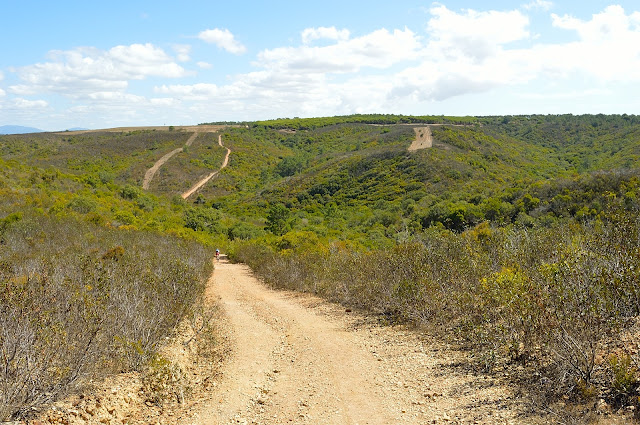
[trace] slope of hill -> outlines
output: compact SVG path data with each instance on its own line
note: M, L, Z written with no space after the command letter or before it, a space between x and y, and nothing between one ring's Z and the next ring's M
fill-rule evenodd
M497 224L528 223L548 216L574 216L586 206L592 216L602 211L602 203L597 192L581 185L591 185L592 173L620 171L629 179L638 165L640 139L635 118L587 116L583 117L547 116L496 118L479 118L470 125L432 125L433 147L415 152L406 150L415 136L414 127L425 123L385 125L384 116L367 117L377 124L363 123L364 118L358 115L353 123L344 117L339 119L291 120L289 129L285 120L255 124L251 129L227 129L225 137L232 151L229 169L201 191L202 198L215 204L216 208L249 223L263 223L271 206L281 202L287 208L289 229L330 232L336 237L352 240L359 239L371 246L374 240L366 235L372 232L385 235L379 242L392 243L409 230L418 231L438 223L449 229L460 231L488 220ZM590 200L588 206L559 195L570 187L575 192L589 191ZM613 176L610 182L614 191L621 189ZM399 121L399 117L391 116L391 122Z
M124 235L139 231L175 235L227 250L233 258L247 262L268 284L313 292L346 305L370 310L387 322L402 321L422 325L473 350L474 367L485 372L514 370L516 364L525 364L527 377L516 382L528 395L539 394L550 404L566 393L577 404L596 396L617 407L638 404L638 361L631 341L640 308L636 271L640 269L638 212L640 208L640 120L634 116L408 117L387 115L361 115L342 117L266 121L199 134L191 145L165 163L146 191L141 188L145 172L164 154L184 145L193 133L172 128L0 136L0 238L9 234L12 245L0 244L0 255L22 250L25 259L36 258L40 241L56 238L43 230L51 217L82 230L68 251L98 277L104 262L139 248L114 242L102 246L83 225L106 227ZM179 196L193 182L220 166L227 152L216 143L220 134L231 152L228 166L187 202ZM26 281L28 265L11 253L0 264L0 271L13 283ZM409 152L417 128L430 126L432 147ZM86 291L111 288L99 282L78 289L82 296L96 297L99 306L108 306L109 296ZM140 348L129 340L117 349L130 354ZM8 291L1 308L12 309L14 292ZM180 275L180 260L174 261L173 270ZM65 328L52 322L51 333ZM194 272L186 280L199 280Z

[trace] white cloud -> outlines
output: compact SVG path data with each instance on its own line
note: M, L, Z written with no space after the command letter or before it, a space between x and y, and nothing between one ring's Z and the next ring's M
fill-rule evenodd
M631 31L637 32L640 26L640 12L635 12L628 16L625 13L624 9L618 5L613 5L607 7L604 11L598 14L594 14L591 21L585 21L566 15L561 17L555 14L551 14L553 26L564 29L575 30L583 41L596 42L604 42L614 40L618 41Z
M216 28L214 29L210 29L203 31L198 34L198 38L208 43L217 45L219 47L233 54L239 55L246 52L246 47L235 39L234 35L227 29L220 29Z
M316 28L308 28L302 31L301 36L303 44L308 44L313 41L318 39L339 40L345 40L349 39L350 33L347 29L338 30L334 27L320 27Z
M191 45L178 44L174 44L172 47L175 52L177 56L177 60L180 62L186 62L190 60Z
M612 90L598 89L590 89L592 90L570 91L565 92L545 93L523 93L519 96L526 99L545 100L553 99L560 100L565 99L569 99L584 98L594 96L607 96L612 94Z
M505 44L525 39L530 36L528 31L529 19L518 10L505 12L497 11L480 12L468 9L461 13L457 13L448 9L443 5L438 5L431 8L430 12L433 16L428 23L427 29L430 35L429 50L447 57L467 57L480 62L491 56L498 54Z
M535 0L531 2L522 6L523 8L527 10L540 9L544 11L548 11L549 10L553 7L553 3L551 1L541 0Z
M419 37L409 29L390 31L384 29L378 30L364 36L347 40L340 40L332 45L320 47L305 46L297 47L287 47L265 50L259 53L255 65L268 69L277 69L283 72L294 74L305 73L340 73L355 72L364 67L383 69L403 61L414 61L421 46Z
M48 102L41 100L29 100L21 98L13 98L14 106L21 109L25 109L44 108L48 106Z
M433 5L425 28L379 29L356 37L347 30L333 27L308 28L301 32L301 44L274 46L258 53L251 64L255 67L252 71L191 84L186 80L167 80L191 75L177 61L191 61L190 46L174 45L170 55L152 45L119 46L106 51L88 48L52 53L46 62L13 70L22 81L6 90L8 95L0 102L6 107L13 103L12 95L22 98L21 103L41 107L45 101L27 101L40 93L59 93L71 99L71 106L63 112L68 115L109 117L114 124L210 121L218 119L257 119L281 116L315 116L345 114L358 112L427 113L447 113L447 105L465 106L475 102L475 109L463 109L461 113L497 113L495 108L485 111L479 108L492 103L483 96L463 96L484 93L497 94L510 101L514 98L523 105L565 105L595 103L596 96L610 96L617 81L634 88L640 79L640 12L626 13L620 6L611 6L585 20L566 15L550 15L556 31L573 37L572 41L542 43L529 33L530 20L543 15L525 11L546 7L547 2L537 0L511 11L450 10L441 5ZM199 37L233 53L247 51L228 30L216 29L201 32ZM152 95L139 91L144 85L134 81L158 77ZM194 58L194 69L209 69L214 66L203 58ZM217 73L199 72L202 77L218 78ZM223 61L215 67L224 70ZM554 113L564 106L555 106Z
M53 51L49 53L49 61L19 68L16 71L23 83L9 87L12 92L19 95L30 95L46 92L58 93L73 98L86 96L92 93L121 92L127 88L130 80L142 80L148 77L178 78L189 74L161 49L149 44L134 44L127 46L116 46L107 51L91 48L79 48L68 51Z
M146 102L146 99L144 97L128 93L114 92L110 92L98 92L92 93L88 95L88 99L97 102L103 103L124 102L131 104L141 104Z
M179 101L173 98L152 98L151 100L150 98L150 103L155 106L173 106L179 103Z
M2 89L0 89L0 97L2 97L6 95L6 92Z
M592 81L592 85L616 81L640 81L640 75L637 71L640 67L640 15L637 11L627 16L620 6L611 6L586 21L567 16L552 15L553 24L558 28L577 32L580 41L552 44L538 44L527 47L512 47L508 44L513 41L527 41L528 18L517 11L505 12L478 12L467 10L457 13L439 5L431 9L433 17L427 25L431 36L427 49L429 53L419 65L406 68L395 75L394 86L389 95L392 100L403 98L427 101L440 101L461 95L485 92L499 87L525 84L535 81L547 81L570 84L576 81Z
M164 85L154 88L155 93L170 95L175 97L188 99L191 100L209 100L219 94L219 89L215 84L199 83L200 84L188 85Z
M552 13L552 22L555 27L576 32L580 40L565 44L544 46L536 49L548 69L565 74L575 72L594 77L602 82L613 81L640 81L640 75L637 71L640 66L640 12L634 12L627 16L622 6L609 6L600 13L594 14L590 20L586 21L566 15L561 17Z
M426 40L409 29L389 31L382 29L354 38L333 28L304 30L302 34L303 45L298 47L282 47L262 50L254 63L258 71L237 75L227 84L166 85L156 88L156 92L194 102L193 109L203 114L214 105L220 113L233 114L236 110L246 118L258 116L307 116L358 112L415 110L415 106L447 101L455 97L492 91L506 86L521 87L529 83L549 81L568 86L576 80L613 81L623 78L640 80L640 74L634 71L640 68L640 20L637 13L626 16L621 8L612 7L584 22L570 17L554 18L555 27L580 34L581 41L552 44L536 44L529 31L529 17L519 11L484 11L464 10L456 12L439 5L431 8ZM617 24L609 40L592 34L603 29L602 23ZM321 38L330 42L315 47L308 43ZM566 98L581 91L571 88L564 91ZM604 93L599 87L588 93ZM535 2L536 7L545 7L545 2Z

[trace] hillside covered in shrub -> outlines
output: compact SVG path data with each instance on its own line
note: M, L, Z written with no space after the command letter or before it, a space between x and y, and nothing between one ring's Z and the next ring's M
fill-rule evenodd
M639 256L640 250L640 117L624 115L466 117L373 115L263 121L228 127L216 133L201 132L192 145L164 164L146 191L141 188L144 173L164 154L184 145L192 133L176 129L117 132L43 133L0 137L0 300L7 331L0 338L3 352L12 352L0 384L11 389L0 418L18 417L32 406L51 401L85 378L108 370L136 368L152 357L161 340L202 296L203 281L210 269L211 250L220 247L235 260L246 262L272 286L312 292L380 315L384 320L409 322L465 344L486 374L500 365L525 365L533 370L526 383L551 398L564 396L577 401L600 397L615 405L638 404L638 358L628 338L640 312ZM217 144L219 134L231 153L228 167L186 201L179 195L197 180L220 166L226 150ZM431 147L409 152L408 147L426 125L432 136ZM36 369L25 369L17 353L44 353ZM147 311L164 311L160 316L145 315ZM109 365L90 371L89 365Z

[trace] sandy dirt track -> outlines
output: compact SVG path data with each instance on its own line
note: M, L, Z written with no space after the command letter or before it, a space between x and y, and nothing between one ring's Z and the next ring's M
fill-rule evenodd
M218 138L218 143L221 147L226 148L227 151L224 159L220 169L216 171L209 174L199 181L192 187L181 195L183 199L186 199L207 183L210 180L216 176L228 165L229 157L231 153L230 149L225 147L222 142L222 137L220 134Z
M433 143L431 128L428 126L424 126L420 127L414 127L416 138L412 143L408 149L408 151L415 151L420 149L431 148Z
M182 417L182 424L410 424L437 423L530 423L517 418L517 403L508 388L491 378L476 376L455 367L465 355L447 348L441 342L425 339L403 328L381 327L364 317L311 296L268 289L254 277L246 266L223 262L217 264L209 292L217 297L229 322L234 354L223 369L223 377L208 402L202 403Z
M183 151L185 149L181 147L174 150L162 156L151 168L146 171L143 181L142 188L148 191L150 183L154 176L161 166L165 164L168 160L176 154ZM189 138L185 144L187 146L191 146L191 145L197 136L199 132L194 132Z

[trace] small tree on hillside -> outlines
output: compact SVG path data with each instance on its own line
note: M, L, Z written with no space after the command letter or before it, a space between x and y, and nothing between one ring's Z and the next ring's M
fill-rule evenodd
M271 207L268 213L267 218L267 224L266 229L276 235L282 235L288 231L289 227L288 218L289 220L290 213L289 209L281 203L279 203Z

